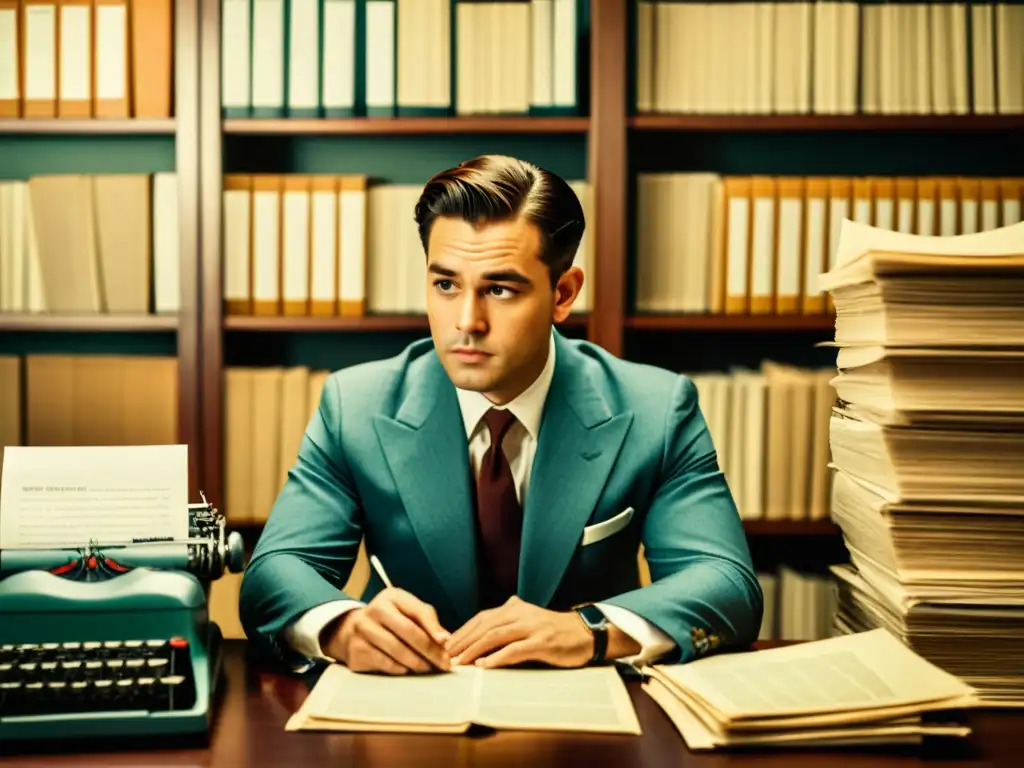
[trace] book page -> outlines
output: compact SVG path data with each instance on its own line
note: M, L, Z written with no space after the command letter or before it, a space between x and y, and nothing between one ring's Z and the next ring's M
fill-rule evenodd
M305 727L319 727L318 721L324 721L324 727L331 728L331 723L345 723L357 730L363 730L363 725L387 725L392 730L420 729L453 730L452 725L464 730L470 724L482 670L472 666L455 667L452 672L421 675L392 676L353 672L341 664L332 664L323 673L298 713Z
M727 721L805 714L809 715L842 712L846 717L860 710L871 710L972 696L975 691L957 678L923 659L882 628L872 631L753 653L720 655L681 665L669 665L658 667L671 684L677 685L715 710Z
M129 542L136 538L164 538L183 539L188 537L188 458L186 445L159 445L155 446L109 446L11 447L6 449L0 483L0 549L82 546L94 541L101 543Z
M483 672L475 720L479 724L495 728L640 734L641 730L629 693L614 666L577 669L490 669Z

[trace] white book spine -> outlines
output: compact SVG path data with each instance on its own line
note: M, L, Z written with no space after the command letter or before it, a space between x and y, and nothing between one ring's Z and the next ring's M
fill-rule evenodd
M320 67L319 46L320 20L320 0L289 0L290 25L289 30L288 105L291 110L314 111L318 109L320 100ZM332 41L332 45L337 45L337 41Z
M338 250L337 246L338 214L337 193L323 190L312 192L312 233L311 298L313 302L335 304L338 284L337 273Z
M25 27L23 37L26 64L24 76L25 80L25 100L34 100L55 101L57 97L57 82L56 59L57 34L56 29L57 17L56 4L35 4L25 6Z
M251 44L251 0L223 0L221 26L221 98L223 109L245 111L251 106L251 67L252 63Z
M92 94L91 76L92 72L92 36L90 7L82 5L63 5L60 9L60 86L59 93L62 101L90 101Z
M96 97L102 100L119 100L126 99L128 55L127 42L127 5L97 5L96 10Z
M250 235L251 227L250 214L251 194L250 190L230 189L224 191L224 300L231 302L247 302L250 298Z
M354 110L355 102L355 0L325 0L324 4L322 65L323 69L323 90L322 105L325 110Z

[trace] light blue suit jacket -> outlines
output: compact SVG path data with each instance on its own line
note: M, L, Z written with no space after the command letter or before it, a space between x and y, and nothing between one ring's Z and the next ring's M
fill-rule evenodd
M662 369L624 361L587 342L569 340L555 332L556 365L544 411L525 507L518 595L525 601L562 611L578 603L601 601L635 612L666 632L678 646L668 661L686 661L717 648L746 648L757 638L764 604L741 522L698 404L696 388L688 378ZM468 446L455 390L428 338L414 343L396 357L341 369L327 379L318 410L307 427L297 460L263 530L243 578L239 607L243 625L254 648L290 665L297 660L285 643L282 631L310 608L340 598L364 534L369 552L380 557L392 582L434 606L444 627L453 632L478 611L473 508ZM583 547L583 528L614 517L629 506L636 510L626 529ZM639 587L637 553L642 541L654 583ZM384 586L374 573L361 599L368 601Z

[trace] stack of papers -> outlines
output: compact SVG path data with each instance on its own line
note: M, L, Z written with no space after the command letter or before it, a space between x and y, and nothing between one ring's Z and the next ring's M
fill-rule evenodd
M681 665L654 666L645 670L649 677L643 689L662 707L692 751L731 747L813 747L917 743L925 736L967 737L971 729L962 723L962 710L979 704L973 688L914 653L886 630L877 630L757 652L712 656Z
M298 711L285 724L288 731L314 730L327 731L440 733L466 733L473 725L496 729L587 732L638 735L642 732L631 698L616 669L610 666L578 669L485 669L472 666L457 666L451 671L425 675L392 676L356 673L339 664L332 664L325 670Z
M1024 706L1024 416L1024 222L971 235L940 237L903 234L843 221L836 267L820 280L835 302L838 375L832 380L839 398L830 421L830 445L834 470L830 515L841 526L852 564L832 568L839 581L838 629L850 633L884 626L918 653L976 688L986 705Z

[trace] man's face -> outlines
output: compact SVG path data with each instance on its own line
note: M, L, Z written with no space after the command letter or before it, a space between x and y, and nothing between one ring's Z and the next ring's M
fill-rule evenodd
M540 259L541 237L535 226L524 219L486 224L477 228L462 219L441 216L433 225L428 245L427 272L427 311L434 345L454 386L483 393L496 405L510 401L533 382L546 362L552 322L559 322L567 316L584 278L578 267L567 271L552 289L547 265Z

